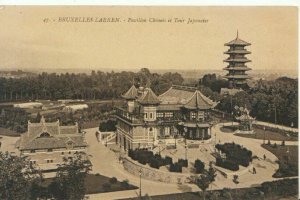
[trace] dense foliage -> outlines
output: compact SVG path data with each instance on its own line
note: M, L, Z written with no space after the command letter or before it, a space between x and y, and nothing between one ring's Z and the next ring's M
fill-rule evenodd
M146 68L142 68L138 73L122 71L123 72L110 72L92 71L91 74L77 74L71 73L59 74L53 73L49 74L45 72L37 76L20 78L18 79L12 79L0 78L0 100L4 101L23 100L48 99L104 99L117 98L129 88L133 83L144 86L148 84L156 94L166 91L172 84L182 84L183 80L182 76L178 73L171 73L169 72L161 75L156 73L152 73Z
M182 159L178 159L178 162L173 163L173 161L171 157L167 156L163 158L160 154L153 154L153 152L145 149L139 149L131 150L131 148L128 152L128 156L134 160L135 160L144 165L149 164L150 167L158 169L162 166L170 165L169 166L171 167L169 168L171 172L182 172L182 167L188 167L188 160Z
M32 183L39 180L42 177L37 174L35 174L36 170L34 168L30 163L29 160L24 157L19 157L11 154L7 152L6 153L0 152L0 199L5 199L10 200L14 199L23 200L32 199L31 186Z
M257 120L265 121L290 126L298 127L298 80L284 77L271 81L258 81L256 85L248 90L236 93L234 96L225 96L220 102L218 106L219 109L226 112L231 113L231 109L236 105L240 107L247 107L250 111L250 115L256 117Z
M117 120L116 122L116 120L112 120L111 119L104 121L100 122L99 130L102 132L107 132L116 131Z
M252 152L249 150L240 146L239 144L231 143L226 143L224 144L216 144L215 146L217 150L218 150L226 156L225 158L217 158L216 161L216 165L219 166L235 171L239 169L239 167L237 166L241 165L245 167L249 166L249 164L252 160Z
M198 159L196 159L194 165L195 170L196 174L203 173L205 168L205 163Z

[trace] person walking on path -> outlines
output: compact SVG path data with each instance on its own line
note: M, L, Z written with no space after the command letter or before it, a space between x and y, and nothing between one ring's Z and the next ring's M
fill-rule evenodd
M266 159L266 155L264 153L263 157L265 161Z
M253 167L253 174L256 174L256 169L257 168Z

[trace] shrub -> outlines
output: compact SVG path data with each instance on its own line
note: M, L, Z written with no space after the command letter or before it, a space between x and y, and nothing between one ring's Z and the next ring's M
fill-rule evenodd
M117 178L113 177L109 179L109 182L112 184L116 184L117 182Z
M267 145L271 145L271 143L269 139Z
M273 148L277 148L277 144L275 142L273 145Z
M172 158L168 156L166 156L164 162L165 160L165 165L169 165L173 163Z
M159 169L160 165L160 163L158 159L154 157L152 159L151 157L150 163L150 167L154 168Z
M173 163L175 164L171 164L170 167L170 171L173 172L182 172L182 166L178 163Z
M107 192L111 190L111 184L109 183L104 183L102 186L103 190Z
M281 146L285 146L285 141L283 140L281 144Z
M96 173L95 176L100 176L100 174L98 173Z
M196 170L197 175L199 173L203 173L204 171L205 166L204 162L200 161L202 160L196 159L198 160L195 160L194 166Z
M182 166L183 167L188 167L188 160L184 159L178 159L178 164Z
M239 165L235 162L231 160L222 160L221 158L217 158L216 161L216 166L219 166L230 170L235 171L239 170Z
M129 188L129 182L126 178L126 180L124 180L121 182L121 186L125 188Z

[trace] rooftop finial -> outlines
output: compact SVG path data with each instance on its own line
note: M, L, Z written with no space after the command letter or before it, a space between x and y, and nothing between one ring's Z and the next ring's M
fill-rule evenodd
M237 32L237 37L235 38L238 38L238 29Z

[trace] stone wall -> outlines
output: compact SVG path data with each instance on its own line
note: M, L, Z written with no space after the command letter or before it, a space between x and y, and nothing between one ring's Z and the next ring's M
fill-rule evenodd
M130 173L134 175L139 176L140 171L141 169L141 174L142 178L149 180L163 182L168 183L172 183L177 184L190 182L189 181L190 174L167 172L152 168L151 167L147 165L143 165L137 162L132 160L129 157L125 156L127 157L123 157L123 165L125 169L126 170Z

